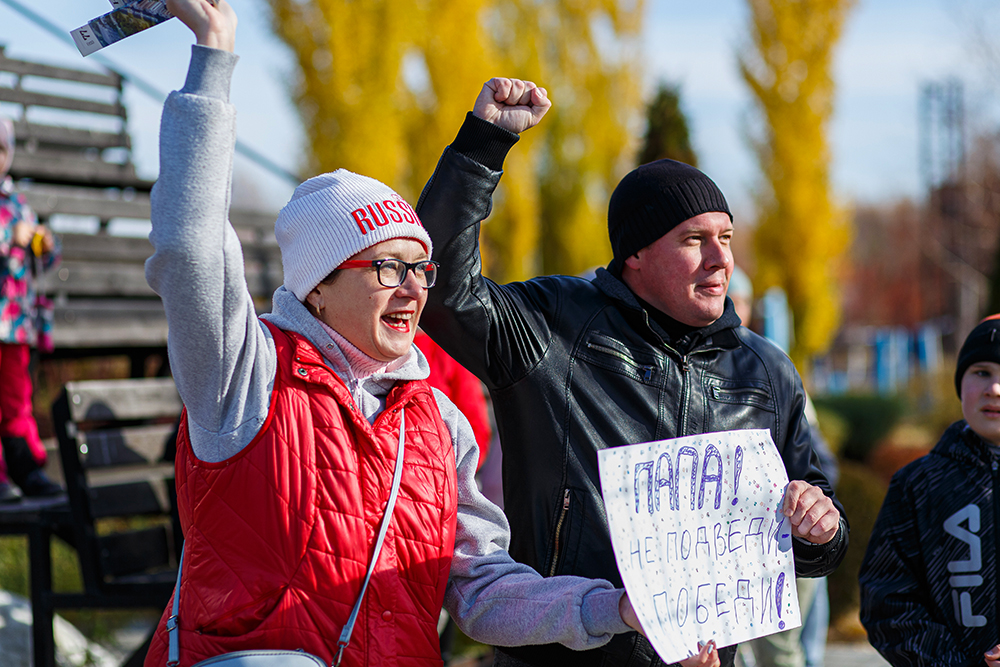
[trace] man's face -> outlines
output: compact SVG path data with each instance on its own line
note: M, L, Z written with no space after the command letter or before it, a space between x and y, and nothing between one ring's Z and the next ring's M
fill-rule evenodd
M729 281L734 266L730 242L733 234L733 226L728 215L721 212L707 212L686 220L656 241L626 259L622 274L624 282L642 299L674 319L689 326L701 327L712 323L722 315Z
M961 402L963 416L971 428L984 439L996 445L1000 445L1000 364L994 362L982 361L969 366L962 378L961 385Z

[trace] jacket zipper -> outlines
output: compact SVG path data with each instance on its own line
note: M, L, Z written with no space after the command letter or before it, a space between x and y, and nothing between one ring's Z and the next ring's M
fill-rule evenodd
M654 368L652 365L645 365L639 364L633 359L613 348L593 343L588 341L586 345L590 349L603 352L615 357L639 369L643 374L643 380L647 382L651 379Z
M690 369L689 358L687 354L681 357L681 366L683 386L682 391L682 404L681 425L678 437L680 437L688 434L687 422L688 416L688 403L690 399L689 373Z
M712 386L712 395L714 399L718 400L723 393L730 394L764 394L764 392L758 389L747 387L740 387L727 389L725 392L718 386Z
M566 517L568 513L570 502L570 491L567 487L564 491L562 509L557 522L555 534L553 559L548 576L555 576L556 569L559 561L560 549L561 531Z
M690 366L689 361L690 353L683 355L660 338L661 343L665 349L677 357L680 361L680 366L682 373L682 395L680 429L678 434L674 437L681 437L687 435L688 402L690 398L689 377ZM643 311L644 319L647 327L652 333L652 327L650 326L648 313Z
M994 455L991 462L993 485L994 525L993 527L995 536L997 527L1000 526L1000 494L998 494L1000 477L998 473L998 468L1000 468L997 457ZM995 603L995 617L994 622L1000 622L1000 596L997 596ZM996 560L998 554L1000 554L1000 536L994 538L994 559Z

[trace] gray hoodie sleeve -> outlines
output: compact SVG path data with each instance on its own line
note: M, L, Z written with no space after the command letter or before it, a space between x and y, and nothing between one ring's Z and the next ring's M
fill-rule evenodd
M510 539L509 526L502 510L481 495L475 480L478 450L471 427L462 413L440 391L434 390L441 414L451 433L457 460L458 515L454 555L444 605L464 633L475 640L497 646L561 643L574 650L595 648L608 642L614 634L632 631L619 615L618 604L623 592L607 581L568 576L544 578L530 567L513 561L507 551Z
M242 248L228 217L235 136L235 109L228 102L230 78L238 57L229 52L194 45L185 87L169 96L164 106L160 132L160 173L152 194L152 230L149 237L155 252L146 262L146 281L161 296L169 325L168 346L170 363L180 396L188 410L188 422L195 454L203 460L221 461L238 452L251 441L265 420L277 362L272 339L258 318L245 281Z

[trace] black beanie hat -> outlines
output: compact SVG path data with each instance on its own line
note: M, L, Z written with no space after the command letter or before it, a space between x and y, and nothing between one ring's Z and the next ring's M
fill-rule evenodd
M970 366L976 362L985 361L1000 363L1000 314L994 314L982 320L970 333L966 339L959 353L955 377L956 390L961 399L961 384L963 376Z
M724 196L716 184L701 171L684 163L667 159L662 159L638 167L624 177L618 185L610 198L608 218L609 235L614 257L608 270L619 276L626 259L641 249L649 245L686 220L706 212L722 212L732 216Z

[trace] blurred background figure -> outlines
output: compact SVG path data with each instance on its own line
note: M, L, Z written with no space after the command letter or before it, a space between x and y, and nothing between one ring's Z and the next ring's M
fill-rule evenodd
M797 591L803 624L798 628L760 638L741 645L738 661L747 667L820 667L824 664L825 650L829 621L829 601L827 587L827 577L813 579L797 578ZM737 266L731 276L727 294L733 302L736 311L745 326L750 327L753 321L754 292L752 283L747 273ZM827 444L820 431L815 407L807 395L805 414L810 424L813 436L813 447L832 486L836 488L839 478L839 471L836 459Z
M46 456L32 411L32 384L29 368L30 348L36 346L47 347L50 343L52 317L51 304L36 292L35 281L41 272L55 265L60 257L51 230L39 223L23 195L13 192L13 182L8 173L13 160L15 140L13 123L8 119L0 119L0 441L4 458L0 463L0 502L17 502L22 495L33 496L55 495L63 489L43 473Z
M430 367L429 384L445 393L467 418L472 427L479 450L479 460L477 469L482 467L490 450L491 430L484 391L480 381L439 347L422 329L418 329L414 342L425 356Z
M751 321L753 309L753 288L752 283L747 273L738 266L735 266L731 276L728 288L727 295L733 302L736 311L742 322L743 326L751 328Z
M466 417L471 425L479 450L479 458L476 471L482 471L491 448L491 439L492 433L487 406L486 395L479 379L453 359L430 338L422 329L418 329L414 342L427 359L431 371L427 381L431 386L443 392L459 409ZM442 658L445 665L450 664L454 649L457 629L454 621L443 608L440 613L438 628ZM484 485L477 474L481 489Z

